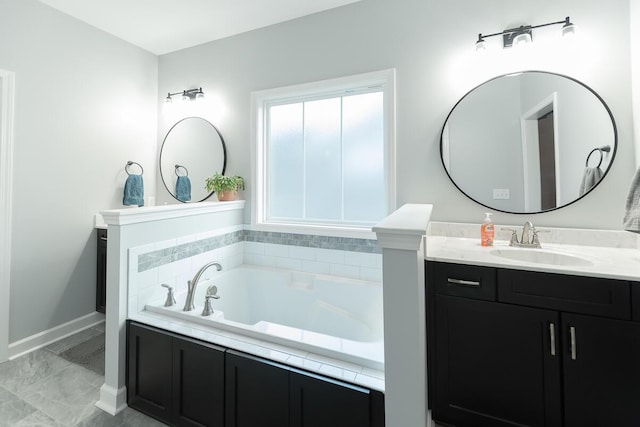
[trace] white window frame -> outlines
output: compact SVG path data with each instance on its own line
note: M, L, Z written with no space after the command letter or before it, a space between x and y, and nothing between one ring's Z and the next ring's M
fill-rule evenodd
M395 144L396 135L395 126L395 68L379 71L339 78L253 92L251 96L252 114L252 132L251 157L252 167L251 188L252 196L251 219L252 223L249 228L255 230L307 234L370 238L374 236L370 227L360 226L326 224L272 223L266 222L266 205L267 183L265 178L266 162L265 144L266 140L265 118L267 106L283 100L290 100L298 97L302 99L335 92L337 97L354 88L382 87L384 91L385 166L386 204L389 214L395 210L396 191Z

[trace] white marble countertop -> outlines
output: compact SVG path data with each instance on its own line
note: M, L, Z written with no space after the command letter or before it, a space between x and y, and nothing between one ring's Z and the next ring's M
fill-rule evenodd
M240 351L290 366L359 385L367 388L384 392L385 388L384 372L374 369L293 348L264 341L231 332L196 324L171 317L158 313L144 311L128 317L132 320L169 331L188 336L228 348Z
M532 262L510 259L492 254L496 250L519 250L519 248L510 248L508 240L495 240L493 248L480 246L479 231L474 232L479 236L470 236L478 226L470 227L466 225L453 231L439 225L431 229L427 238L425 260L436 261L555 273L636 281L640 281L640 250L637 245L637 237L629 233L613 231L581 230L586 238L575 237L582 234L577 230L552 229L548 235L540 235L542 250L570 256L576 256L591 262L591 265L560 265ZM507 236L509 233L500 235Z

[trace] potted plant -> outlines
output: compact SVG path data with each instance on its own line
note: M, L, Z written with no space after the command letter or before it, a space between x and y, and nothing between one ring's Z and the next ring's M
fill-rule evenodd
M233 176L228 176L222 175L217 172L212 176L205 178L205 187L207 191L211 192L211 191L215 192L219 201L228 201L235 200L238 190L245 190L245 182L243 177L237 175Z

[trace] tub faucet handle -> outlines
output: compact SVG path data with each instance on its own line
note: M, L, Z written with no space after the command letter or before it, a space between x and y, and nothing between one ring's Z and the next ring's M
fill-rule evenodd
M167 297L164 306L167 307L173 306L176 302L173 292L173 288L166 284L161 284L161 286L167 288L168 290Z
M205 303L204 308L202 314L202 316L208 316L212 314L214 312L211 305L211 298L218 299L220 298L220 296L212 294L213 295L206 295L205 298Z
M218 289L217 286L213 285L208 288L206 293L206 297L213 297L214 299L218 299L221 297L217 295L217 293Z

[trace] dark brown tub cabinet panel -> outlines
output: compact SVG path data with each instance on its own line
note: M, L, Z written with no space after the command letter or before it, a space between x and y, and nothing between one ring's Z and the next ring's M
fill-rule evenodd
M370 390L296 370L293 370L290 377L291 397L291 427L371 427Z
M222 427L224 423L224 411L225 349L214 345L184 338L174 338L173 343L173 419L174 425L183 427Z
M226 392L225 427L285 426L289 426L289 370L282 365L271 363L262 359L229 350L226 356Z
M149 327L131 322L128 329L128 365L127 383L128 405L133 408L166 423L170 423L172 418L172 337Z

